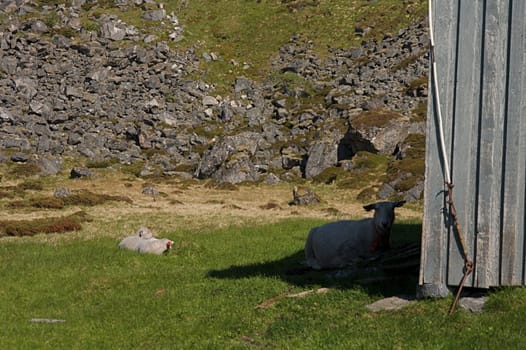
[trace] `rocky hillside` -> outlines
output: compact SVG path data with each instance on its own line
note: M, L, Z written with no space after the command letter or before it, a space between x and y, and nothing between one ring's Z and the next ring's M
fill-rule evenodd
M79 20L88 3L91 8L101 1L74 0L67 3L40 7L27 0L2 0L0 7L0 163L30 165L28 169L47 174L61 171L63 159L77 159L88 167L126 166L138 176L160 175L214 179L219 183L298 181L304 179L356 186L364 183L360 177L377 176L363 191L363 197L419 199L422 191L424 131L427 91L427 27L424 19L379 41L365 39L360 47L330 50L328 57L318 57L309 38L295 36L277 52L272 61L273 72L263 81L255 81L239 76L229 94L218 94L211 83L197 79L200 61L217 60L213 53L198 56L193 48L181 52L171 43L184 34L184 26L174 13L167 14L162 5L141 0L115 0L118 6L134 7L145 20L161 24L167 28L166 40L138 29L114 15L102 15L93 19L98 25L87 27ZM39 19L38 14L52 14L55 21L51 24ZM354 28L359 35L367 32L367 28Z

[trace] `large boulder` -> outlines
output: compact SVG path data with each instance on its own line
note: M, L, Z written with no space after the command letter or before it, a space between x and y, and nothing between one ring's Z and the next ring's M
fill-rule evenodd
M204 153L195 173L196 177L202 179L212 177L219 182L224 182L237 183L249 180L258 180L260 169L254 161L253 158L260 146L264 140L262 136L258 133L252 132L244 132L237 135L222 138L208 151Z
M380 110L361 113L355 117L351 118L348 138L354 153L361 151L367 151L373 153L379 153L389 155L395 154L399 145L404 141L409 134L424 133L424 123L420 122L413 122L408 118L396 112Z
M305 178L312 178L321 173L325 169L336 165L338 160L337 153L338 145L334 142L329 140L325 140L316 142L309 148L308 155L305 166Z

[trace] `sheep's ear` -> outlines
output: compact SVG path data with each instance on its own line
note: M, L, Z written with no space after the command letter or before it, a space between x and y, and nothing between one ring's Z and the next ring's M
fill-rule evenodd
M362 207L367 211L370 211L375 209L376 208L376 204L370 204Z
M393 208L398 207L404 206L403 205L407 202L404 200L396 202L393 203Z

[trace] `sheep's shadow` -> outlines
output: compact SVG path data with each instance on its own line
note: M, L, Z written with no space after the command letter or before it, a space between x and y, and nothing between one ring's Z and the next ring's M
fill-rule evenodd
M306 268L302 263L305 259L303 248L287 256L271 261L242 265L234 265L224 269L208 271L208 276L213 278L228 279L239 279L257 276L262 277L279 278L290 284L303 288L310 288L314 286L318 286L345 289L359 287L371 294L389 296L404 294L411 295L415 293L418 282L420 255L420 245L419 236L417 242L405 239L393 241L393 250L357 266L340 269L318 271ZM415 227L399 227L397 231L414 231ZM405 226L418 226L416 225L401 225Z

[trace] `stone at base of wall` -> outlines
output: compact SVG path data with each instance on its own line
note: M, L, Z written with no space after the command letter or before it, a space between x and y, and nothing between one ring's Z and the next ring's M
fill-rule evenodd
M417 299L434 298L443 298L449 296L450 292L446 284L433 284L425 283L417 286L417 291L416 295Z

